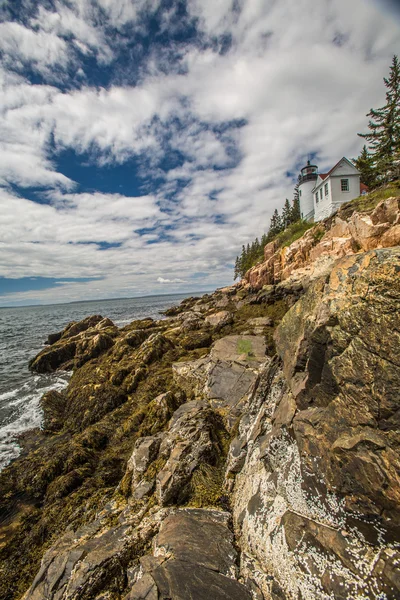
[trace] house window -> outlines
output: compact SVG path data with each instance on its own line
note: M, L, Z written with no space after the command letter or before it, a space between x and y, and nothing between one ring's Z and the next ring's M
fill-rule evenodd
M315 198L317 204L319 202L319 198L318 191L315 195Z
M325 196L328 196L328 184L327 182L324 186L325 192Z
M347 179L341 179L341 191L344 192L348 192L349 190L349 180Z
M323 194L322 187L320 190L320 200L322 200Z

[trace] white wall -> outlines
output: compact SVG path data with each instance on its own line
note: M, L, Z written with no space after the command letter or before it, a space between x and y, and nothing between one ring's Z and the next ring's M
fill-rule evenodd
M315 180L314 180L304 182L299 185L299 192L301 189L300 204L300 209L301 213L304 217L314 210L313 195L311 192L315 184Z
M340 206L342 204L360 196L360 177L358 174L350 175L337 176L335 171L335 176L331 177L332 195L332 204L333 212L337 210ZM341 179L349 179L349 192L341 192Z
M315 212L314 217L314 221L319 221L331 215L343 204L360 196L360 176L357 174L347 175L331 176L316 189L313 196ZM341 192L341 179L348 179L349 183L349 192ZM315 199L315 194L322 188L323 192L323 198L317 203ZM325 183L328 183L328 196L325 196Z
M331 182L329 178L323 182L317 189L314 194L314 198L316 193L320 194L320 189L322 189L323 196L322 197L322 201L320 198L318 203L314 200L315 209L315 213L314 220L319 221L329 216L333 212L332 207L332 197ZM329 185L328 186L328 194L329 195L325 196L325 184Z

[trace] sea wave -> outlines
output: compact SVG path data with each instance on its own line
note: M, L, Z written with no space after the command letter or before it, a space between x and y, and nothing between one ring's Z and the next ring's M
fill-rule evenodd
M29 381L20 386L1 395L1 399L6 400L13 398L12 402L7 402L8 413L7 418L0 428L0 470L4 469L12 460L18 457L21 452L20 446L18 442L18 436L25 431L41 427L43 415L40 406L40 400L43 394L48 391L54 389L59 391L66 387L71 374L63 372L55 375L39 376L35 376Z

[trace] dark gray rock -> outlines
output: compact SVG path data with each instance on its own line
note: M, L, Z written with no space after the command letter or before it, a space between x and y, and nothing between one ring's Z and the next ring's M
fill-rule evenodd
M192 509L181 509L165 519L154 542L154 555L141 560L143 575L136 583L128 596L129 600L137 600L151 598L183 600L251 600L252 596L249 590L236 580L237 564L237 553L233 544L233 535L228 526L230 515L216 510Z

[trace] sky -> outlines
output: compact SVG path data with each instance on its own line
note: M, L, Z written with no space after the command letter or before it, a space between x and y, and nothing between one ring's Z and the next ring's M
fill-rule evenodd
M244 245L267 231L272 212L290 198L300 169L309 157L325 172L343 156L357 157L363 142L356 133L366 131L368 109L384 104L385 90L382 78L388 74L392 56L400 53L400 13L397 3L389 0L117 0L0 0L0 306L61 302L209 290L232 283L234 259Z

